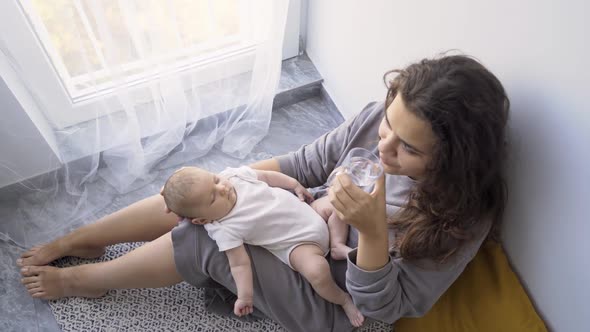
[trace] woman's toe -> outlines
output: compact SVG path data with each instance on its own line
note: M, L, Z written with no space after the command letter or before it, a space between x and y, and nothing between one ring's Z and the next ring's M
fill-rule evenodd
M28 258L36 254L42 247L42 245L38 245L31 248L27 251L21 254L20 258Z
M21 270L21 274L22 276L27 277L38 276L44 269L44 267L30 266L24 266Z
M40 287L40 283L36 282L31 282L33 283L26 284L25 287L29 290Z
M30 295L34 295L35 294L43 291L43 288L39 286L35 287L34 287L27 290L28 291Z
M26 277L30 277L35 275L31 268L32 267L26 266L24 267L22 267L20 271L22 276Z
M27 251L23 253L22 253L20 257L22 258L26 258L32 256L37 249L38 251L38 248L36 247L34 247L32 248Z
M32 276L30 277L25 277L21 279L21 283L24 285L25 285L39 281L37 276Z
M38 292L30 295L34 298L39 298L43 299L46 298L47 294L43 291L40 291Z
M29 294L32 295L33 295L42 291L43 291L42 286L41 288L38 284L37 286L32 288L28 289Z

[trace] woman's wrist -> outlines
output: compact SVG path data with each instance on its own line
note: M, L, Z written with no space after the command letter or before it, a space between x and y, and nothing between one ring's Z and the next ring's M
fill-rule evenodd
M371 241L372 240L379 241L385 239L386 239L387 242L388 236L388 229L387 224L384 223L383 225L373 225L373 227L371 227L357 228L359 236Z
M358 243L356 265L360 268L367 271L374 271L383 267L389 260L389 247L387 226L383 229L370 232L359 232L359 238Z

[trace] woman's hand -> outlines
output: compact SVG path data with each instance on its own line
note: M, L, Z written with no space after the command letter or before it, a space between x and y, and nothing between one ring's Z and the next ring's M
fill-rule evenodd
M330 201L336 212L338 217L344 222L354 227L361 233L369 237L376 236L381 236L387 233L385 193L385 175L382 175L376 182L373 192L369 194L364 191L353 183L349 176L345 174L339 174L333 182L328 191Z
M366 271L375 271L382 268L389 261L388 246L388 231L386 219L385 186L385 175L383 175L377 180L373 192L369 194L354 185L348 175L342 174L336 178L328 192L330 200L339 218L346 223L356 228L359 232L356 260L356 265L360 268Z

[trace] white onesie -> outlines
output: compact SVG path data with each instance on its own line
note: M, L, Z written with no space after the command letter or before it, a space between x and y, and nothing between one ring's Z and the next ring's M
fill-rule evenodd
M204 225L210 237L216 241L220 251L225 251L239 246L244 243L264 247L292 268L288 258L294 248L302 244L317 244L326 255L329 250L329 235L327 225L323 218L310 207L307 203L300 201L298 197L286 190L268 186L265 182L258 180L255 171L247 166L237 168L227 168L219 175L228 178L236 190L237 197L235 205L228 215L218 220Z

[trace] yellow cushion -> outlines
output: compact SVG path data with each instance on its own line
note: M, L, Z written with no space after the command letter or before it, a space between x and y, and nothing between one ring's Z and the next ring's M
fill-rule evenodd
M433 307L425 316L418 318L403 318L397 321L394 325L396 332L446 332L475 331L479 332L494 331L525 331L529 332L547 331L545 324L536 312L525 291L510 266L501 245L488 240L482 247L460 276L442 296Z

